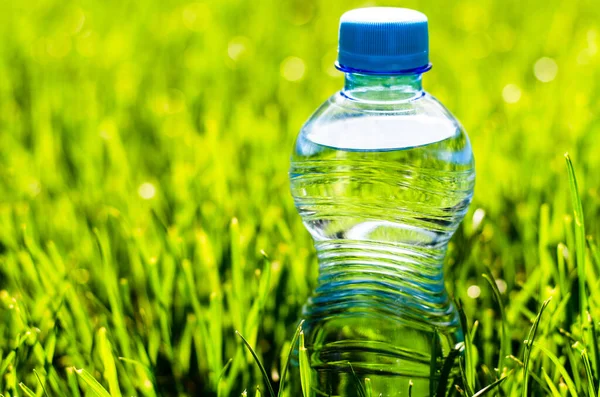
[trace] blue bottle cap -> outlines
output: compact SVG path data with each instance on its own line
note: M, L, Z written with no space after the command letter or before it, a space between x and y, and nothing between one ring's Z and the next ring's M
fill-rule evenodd
M369 7L349 11L343 14L340 20L337 68L345 72L353 72L371 74L399 74L424 72L431 68L428 53L428 23L427 18L423 13L410 9L390 7Z

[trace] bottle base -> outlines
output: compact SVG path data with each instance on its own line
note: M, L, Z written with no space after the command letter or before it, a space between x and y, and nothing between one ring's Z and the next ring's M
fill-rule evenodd
M339 396L350 397L373 396L390 397L411 395L420 397L436 395L441 372L447 357L462 339L458 326L441 329L425 324L373 313L354 313L349 315L337 315L328 319L309 320L305 324L305 342L311 367L309 396ZM303 396L298 376L296 392L291 395ZM455 377L457 361L450 375Z

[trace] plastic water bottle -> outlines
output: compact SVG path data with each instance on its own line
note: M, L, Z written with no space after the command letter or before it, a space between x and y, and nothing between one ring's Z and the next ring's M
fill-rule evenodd
M297 138L290 171L291 189L297 209L314 241L319 263L318 285L303 310L305 343L311 368L309 396L407 396L410 388L413 396L435 396L444 360L463 338L456 311L445 290L442 267L448 243L466 213L472 197L475 176L473 155L468 137L459 123L443 105L422 89L422 75L430 69L428 50L428 22L425 15L417 11L399 8L375 7L352 10L344 14L340 21L337 69L345 73L345 87L326 101L303 126Z

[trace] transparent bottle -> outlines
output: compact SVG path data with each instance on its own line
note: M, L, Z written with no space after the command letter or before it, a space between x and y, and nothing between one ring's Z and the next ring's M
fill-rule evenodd
M374 7L349 11L341 17L338 68L345 73L345 87L326 101L304 125L297 138L290 168L291 190L298 210L314 241L319 263L318 285L303 309L305 342L311 368L311 395L342 396L406 396L410 387L413 397L435 395L442 366L450 353L463 338L456 311L445 290L442 268L448 242L466 213L472 197L475 177L473 156L469 140L461 125L444 106L422 89L422 74L430 69L428 54L427 17L416 11L398 8ZM293 395L302 395L298 381Z

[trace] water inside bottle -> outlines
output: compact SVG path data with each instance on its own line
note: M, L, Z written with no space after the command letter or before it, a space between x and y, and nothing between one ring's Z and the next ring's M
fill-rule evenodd
M362 396L368 391L373 396L406 396L410 387L413 396L433 396L444 361L462 337L456 312L445 290L442 268L448 242L464 216L472 197L474 178L472 154L468 139L454 120L424 115L368 114L331 121L322 125L306 127L298 137L290 171L292 194L304 223L314 240L319 262L318 286L304 308L305 338L312 369L313 395L340 396Z

